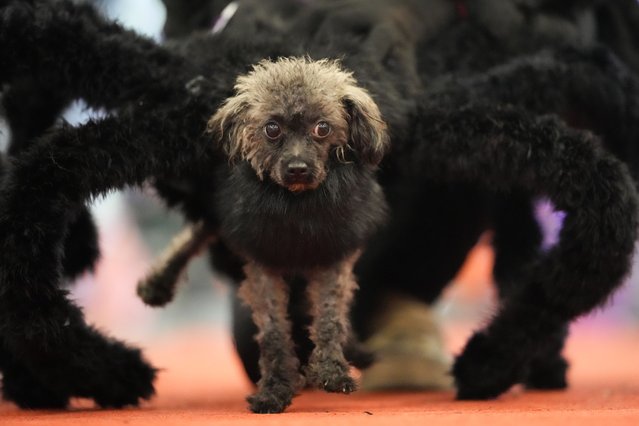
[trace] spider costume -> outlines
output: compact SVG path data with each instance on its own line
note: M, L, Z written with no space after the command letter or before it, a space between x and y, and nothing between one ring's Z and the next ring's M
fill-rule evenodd
M474 335L455 363L454 374L460 398L491 398L522 381L537 387L556 387L565 376L565 364L559 354L568 322L604 302L629 271L636 236L637 204L635 185L626 165L602 146L602 139L612 152L631 163L638 114L636 78L603 47L554 47L542 37L523 35L496 47L492 37L473 23L456 25L418 46L418 74L408 66L412 45L389 45L377 56L358 54L358 40L340 40L345 67L354 71L359 82L373 94L392 133L392 150L381 165L380 181L387 190L392 219L364 253L356 269L362 288L393 273L416 280L413 260L427 258L432 240L419 250L406 245L406 235L422 236L434 227L430 195L450 186L469 187L483 201L487 193L495 212L498 282L503 290L500 308L488 326ZM3 396L23 407L63 407L73 395L92 398L101 406L120 407L152 396L154 372L137 351L90 328L60 286L61 278L79 268L62 268L74 228L81 222L85 201L110 191L151 181L170 205L181 209L188 220L217 224L212 205L216 169L225 166L225 159L204 133L207 120L232 92L233 80L261 58L308 54L314 57L335 56L333 44L296 46L277 37L256 42L229 40L223 35L199 35L161 47L97 16L91 9L68 2L2 1L0 5L0 81L10 95L27 78L36 87L50 88L61 99L84 98L89 105L113 111L109 117L74 128L66 125L30 142L9 160L0 201L0 368L3 372ZM548 197L566 216L558 243L546 252L540 251L538 229L530 224L530 199L538 194ZM469 224L462 240L448 248L458 258L487 224L478 219ZM478 47L490 41L491 53L458 49L466 42ZM510 231L524 224L527 239L514 242ZM596 129L603 137L568 127L566 123ZM444 285L437 282L427 290L435 296ZM212 247L214 261L224 246ZM388 268L396 258L400 266Z

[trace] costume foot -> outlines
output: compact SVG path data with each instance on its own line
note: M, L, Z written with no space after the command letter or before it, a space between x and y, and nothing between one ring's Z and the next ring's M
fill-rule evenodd
M463 352L456 360L453 367L453 373L457 389L457 398L461 400L482 400L496 398L515 384L522 382L527 365L526 361L520 357L518 352L504 352L504 344L498 345L482 332L474 334L467 344Z
M69 402L69 395L46 387L37 381L26 371L20 368L15 369L13 367L10 371L4 370L2 392L4 400L13 402L22 409L63 409L67 407Z
M530 389L549 390L560 390L568 387L566 376L568 367L568 363L563 357L559 356L549 360L534 360L531 364L530 369L525 382L526 387Z
M141 400L148 400L155 393L153 383L157 371L143 359L139 350L124 348L125 350L118 351L117 356L110 364L105 366L108 372L105 376L105 380L90 391L96 403L103 408L121 408L127 406L138 406Z
M3 397L6 401L10 401L14 403L22 409L35 409L58 410L62 410L68 407L70 398L66 395L58 395L43 389L34 389L28 392L20 393L3 388Z
M80 323L74 323L63 329L65 334L60 334L60 343L54 347L50 346L45 354L39 355L41 347L24 341L15 353L33 354L21 361L29 372L41 383L43 388L55 390L55 395L89 398L93 399L101 407L118 408L138 405L141 400L149 399L154 393L153 383L156 372L143 358L139 350L128 346L116 340L107 338L90 327Z

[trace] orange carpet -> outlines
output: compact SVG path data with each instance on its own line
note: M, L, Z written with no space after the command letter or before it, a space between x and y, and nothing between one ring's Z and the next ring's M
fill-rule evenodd
M361 421L368 425L498 425L518 426L526 424L563 425L637 425L639 417L639 329L602 328L580 324L575 329L567 347L567 354L573 364L570 373L571 389L563 392L525 392L516 388L496 401L480 402L455 402L451 392L427 393L402 393L331 395L320 392L304 392L285 413L280 415L256 415L248 413L244 397L250 389L232 349L229 337L222 331L189 329L145 346L147 355L155 365L162 368L157 384L157 396L140 408L121 410L98 410L88 401L75 401L71 411L20 411L8 403L0 404L0 425L41 425L52 426L65 424L112 425L152 424L157 425L223 425L232 424L353 426ZM468 327L448 326L446 332L450 350L457 351L470 331Z
M359 392L347 396L308 391L298 397L283 415L257 415L249 413L244 399L251 389L237 358L226 330L185 325L170 332L139 332L133 325L142 323L150 313L132 296L137 277L132 277L119 286L95 283L86 288L100 292L99 304L88 303L87 314L91 322L133 340L149 339L136 344L144 348L146 356L161 370L157 382L157 394L151 401L136 409L114 410L96 410L90 400L77 400L70 411L22 411L7 403L0 403L0 425L54 426L72 424L91 426L142 425L278 425L359 426L359 421L366 425L465 425L518 426L538 424L567 426L572 425L639 425L639 326L624 326L601 315L579 322L574 328L565 351L571 362L569 390L561 392L525 392L517 387L494 402L455 402L452 392L424 392L375 394ZM459 283L444 299L453 300L452 305L481 306L472 319L489 317L491 250L480 246L458 276ZM445 336L451 353L458 353L475 325L444 319ZM126 319L128 324L122 325L112 318ZM118 301L105 304L105 299ZM115 266L116 271L127 270ZM111 305L113 313L105 309Z

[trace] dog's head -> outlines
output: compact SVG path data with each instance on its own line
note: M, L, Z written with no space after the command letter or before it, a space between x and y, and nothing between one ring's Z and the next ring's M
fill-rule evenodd
M247 160L261 179L268 178L294 192L317 188L329 172L329 163L333 160L345 162L352 161L375 166L381 161L388 144L387 127L376 104L368 93L357 85L351 73L343 70L336 61L326 60L315 61L305 58L283 58L276 61L261 61L248 74L239 77L235 86L236 94L225 102L208 123L208 129L222 145L231 160Z

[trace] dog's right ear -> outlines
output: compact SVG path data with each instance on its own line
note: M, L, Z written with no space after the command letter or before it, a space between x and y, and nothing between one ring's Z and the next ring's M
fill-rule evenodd
M215 142L223 149L231 161L240 156L245 152L248 141L245 133L242 129L245 115L248 108L248 103L243 95L238 95L227 99L214 115L210 118L207 124L207 132L212 134Z

